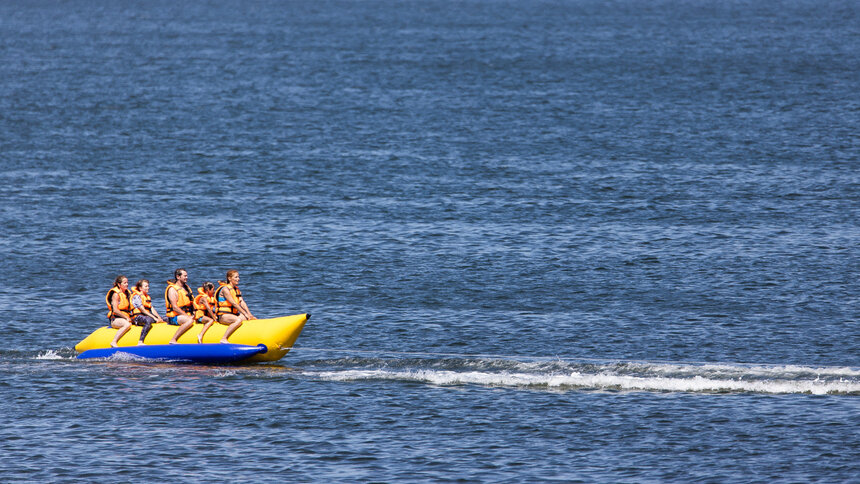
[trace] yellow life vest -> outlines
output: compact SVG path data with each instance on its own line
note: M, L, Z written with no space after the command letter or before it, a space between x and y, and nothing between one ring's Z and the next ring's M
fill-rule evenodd
M240 313L237 307L233 306L223 293L225 287L232 295L237 304L242 302L242 296L241 291L230 284L219 281L219 286L215 293L215 298L217 301L217 315L219 316L223 314L230 314L239 315Z
M140 296L143 305L146 310L151 312L152 305L151 298L148 294L144 294L136 288L132 290L132 295L130 300L136 296ZM141 309L136 307L130 301L131 312L132 316L136 316L144 313Z
M121 291L118 287L114 286L108 292L105 299L108 307L108 311L107 316L109 320L112 317L125 317L121 314L114 314L112 303L112 296L114 292L119 293L119 301L116 308L120 311L129 312L130 304L130 297L128 291Z
M172 288L176 290L177 294L176 305L189 315L193 310L192 293L186 286L184 287L177 282L168 282L168 286L165 290L165 301L167 317L174 317L180 315L173 308L168 297L168 291Z
M198 287L198 295L195 297L193 302L195 310L194 318L196 320L203 316L207 316L206 306L203 301L205 300L209 303L209 307L214 311L216 303L216 297L209 297L203 287Z

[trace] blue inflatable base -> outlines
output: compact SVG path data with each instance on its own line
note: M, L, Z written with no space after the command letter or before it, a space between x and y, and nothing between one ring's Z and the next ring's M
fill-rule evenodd
M174 361L200 363L231 363L241 361L267 351L267 347L262 344L255 346L232 344L175 344L171 345L152 345L126 346L115 348L92 349L83 352L76 357L79 359L108 358L117 354L126 354L148 359L162 361Z

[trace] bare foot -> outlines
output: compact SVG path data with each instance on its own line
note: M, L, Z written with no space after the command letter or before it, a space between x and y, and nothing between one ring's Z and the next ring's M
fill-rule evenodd
M202 344L202 337L198 336L197 341L198 339L198 344Z
M177 341L172 340L167 344L177 344Z
M220 342L220 344L229 344L229 342L225 339L221 339Z
M115 342L111 342L110 345L113 348L117 348L118 346L119 345Z

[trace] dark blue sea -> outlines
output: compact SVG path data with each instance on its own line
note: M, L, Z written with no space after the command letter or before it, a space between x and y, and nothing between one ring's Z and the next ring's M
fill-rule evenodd
M858 482L860 475L860 4L853 0L580 0L0 1L0 395L0 482ZM193 288L237 268L246 300L257 317L313 313L292 352L270 365L201 366L116 359L76 361L73 345L106 322L104 296L117 274L150 279L159 308L165 282L179 267L187 269Z

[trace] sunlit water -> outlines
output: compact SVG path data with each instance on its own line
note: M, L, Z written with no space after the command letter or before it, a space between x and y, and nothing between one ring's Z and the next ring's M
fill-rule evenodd
M0 478L5 481L472 481L501 482L562 481L851 482L860 474L860 376L858 314L860 187L857 126L860 119L860 32L852 2L448 2L41 2L0 5L0 247L5 280L0 292L4 337L0 345ZM151 279L156 305L175 268L185 267L194 286L238 268L248 303L259 317L313 313L293 352L273 365L203 366L149 362L122 355L102 361L77 361L72 346L104 322L104 295L116 275Z

